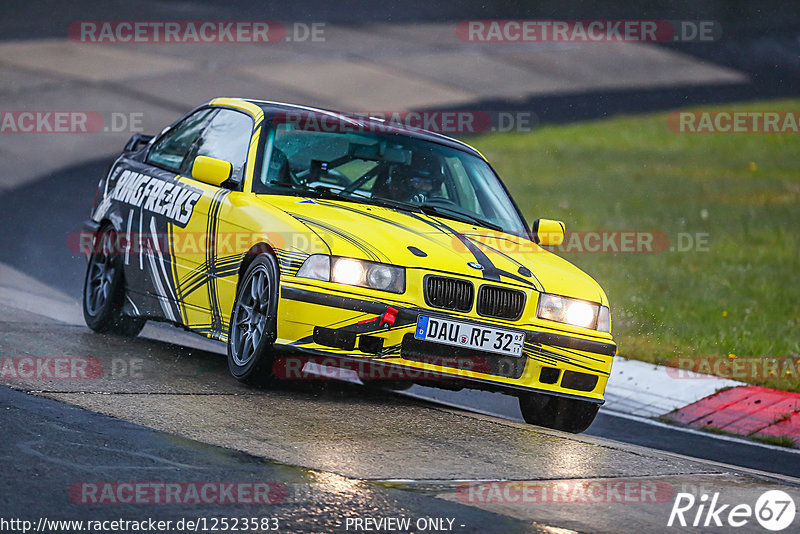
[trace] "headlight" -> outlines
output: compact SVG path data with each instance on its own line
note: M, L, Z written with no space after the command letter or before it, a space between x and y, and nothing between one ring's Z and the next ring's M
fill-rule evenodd
M557 295L542 293L539 298L537 313L538 318L564 323L579 327L596 329L600 331L609 332L610 328L610 320L609 311L607 307L581 300L564 297Z
M332 266L331 280L337 283L349 285L365 285L366 266L358 260L346 258L335 259Z
M351 258L333 257L325 255L313 255L307 258L297 273L298 277L328 281L343 284L370 288L402 294L405 290L405 270L402 268L384 264L365 261Z

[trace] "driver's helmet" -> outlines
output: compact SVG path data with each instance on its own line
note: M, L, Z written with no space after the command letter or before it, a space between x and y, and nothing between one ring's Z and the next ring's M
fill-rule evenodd
M391 194L396 200L407 201L418 203L423 203L428 198L437 196L441 196L441 192L443 181L442 173L432 169L409 166L402 166L394 169L391 175L390 181L391 187Z

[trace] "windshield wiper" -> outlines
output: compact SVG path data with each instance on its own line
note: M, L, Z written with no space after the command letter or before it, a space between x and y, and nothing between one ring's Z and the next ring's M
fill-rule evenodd
M407 211L417 212L444 217L462 222L470 222L497 231L504 231L501 226L473 215L460 211L430 204L417 204L394 200L383 197L371 197L359 192L353 191L344 194L339 191L335 191L325 185L309 186L302 184L283 184L271 182L271 184L292 189L296 191L308 194L316 198L351 201L356 200L363 200L370 204Z
M356 191L350 191L346 193L333 190L329 187L324 185L310 186L303 184L287 184L271 182L271 185L287 188L312 197L334 200L339 200L354 201L363 200L370 204L409 211L423 212L419 205L394 200L381 197L372 197Z
M370 197L369 199L370 203L378 206L391 208L408 211L424 213L420 205L390 199L383 197Z
M321 198L335 199L340 200L353 200L353 195L358 199L364 199L369 203L383 207L387 207L406 211L417 212L444 217L463 222L471 222L496 231L503 231L502 227L496 224L473 215L464 212L430 204L417 204L390 199L383 197L369 197L363 194L352 191L347 194L343 194L332 190L325 186L316 186L310 189L322 195Z
M269 184L273 186L286 188L315 198L323 198L341 200L352 200L352 197L333 190L329 187L324 185L310 186L304 184L294 183L282 183L273 181Z
M503 231L502 227L496 224L465 212L440 206L425 203L419 206L420 210L427 214L445 217L463 222L471 222L496 231Z

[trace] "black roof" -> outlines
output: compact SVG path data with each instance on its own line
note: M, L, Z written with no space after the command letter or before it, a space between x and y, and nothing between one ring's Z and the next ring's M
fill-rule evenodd
M377 118L325 109L293 104L249 99L242 99L261 107L265 114L265 119L271 119L280 113L295 112L312 115L327 116L362 129L366 131L377 131L411 137L440 144L472 154L484 159L478 151L465 143L441 134L422 129L407 127L401 124L389 123Z

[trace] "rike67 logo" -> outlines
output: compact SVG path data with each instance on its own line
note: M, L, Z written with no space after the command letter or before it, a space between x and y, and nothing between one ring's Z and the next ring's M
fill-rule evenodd
M733 505L719 503L719 493L717 492L710 496L704 493L698 498L691 493L678 493L672 507L667 526L696 527L706 530L710 527L726 527L739 528L752 523L753 518L763 528L770 531L782 531L793 525L796 514L796 506L792 497L782 490L769 490L760 495L753 506L745 503Z

